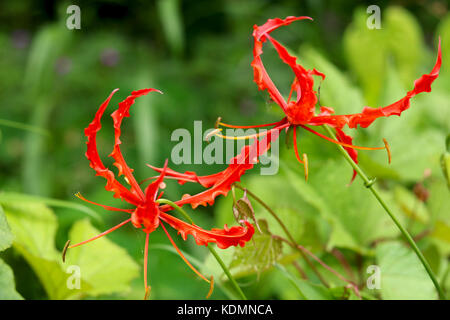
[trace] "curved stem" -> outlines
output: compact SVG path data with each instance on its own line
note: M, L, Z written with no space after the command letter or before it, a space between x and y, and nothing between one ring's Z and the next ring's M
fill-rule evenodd
M247 300L247 298L240 287L239 286L229 270L212 245L208 244L207 246L212 255L213 255L230 281L232 285L235 289L242 300ZM155 202L171 205L170 206L183 215L191 224L195 224L192 218L179 206L173 202L167 199L159 199Z
M391 210L378 192L374 187L374 179L369 179L365 173L353 160L341 145L335 145L339 150L347 161L363 180L365 185L371 192L390 217L400 231L415 253L421 262L433 283L438 292L440 299L444 300L446 299L445 295L438 282L429 264L418 247L413 239L406 229L402 226ZM323 125L328 134L334 139L337 139L332 131L328 125Z

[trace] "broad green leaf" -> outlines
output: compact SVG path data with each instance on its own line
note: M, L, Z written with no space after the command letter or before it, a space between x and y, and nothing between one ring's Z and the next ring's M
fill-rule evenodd
M423 37L420 26L415 18L409 11L402 8L393 6L384 10L384 17L383 28L385 28L385 35L389 48L389 53L394 57L396 66L399 71L402 83L408 86L413 86L413 81L419 77L419 66L422 60L424 54L424 50L422 41Z
M10 228L6 219L4 211L1 205L0 206L0 251L2 251L10 247L14 238L13 234L11 232Z
M401 209L401 212L411 219L413 219L425 224L429 221L429 213L424 203L408 190L398 185L394 190L394 196L395 200L398 204Z
M65 299L80 293L67 288L66 281L69 276L64 270L61 261L61 257L54 245L54 238L56 234L57 224L56 218L53 212L42 203L29 201L27 202L3 202L2 204L9 222L12 231L15 236L13 248L21 254L30 265L40 280L50 299Z
M306 60L310 68L315 68L325 74L327 76L320 86L320 103L323 105L334 108L337 114L359 113L365 105L361 90L353 85L347 75L345 74L330 62L323 57L318 51L311 47L307 46L303 46L300 50L300 55L302 59ZM316 77L316 83L319 83L320 78Z
M67 252L66 259L66 264L80 267L82 279L88 283L92 287L86 290L82 289L85 294L92 295L107 294L115 292L125 292L130 289L130 281L138 276L139 268L136 262L132 259L124 249L116 245L106 237L103 237L98 239L93 243L71 249ZM81 220L74 224L69 234L72 243L77 243L90 238L100 233L90 224L88 220Z
M57 220L52 210L47 207L43 204L38 202L2 202L2 204L12 231L15 237L14 246L19 246L34 256L50 260L55 260L59 255L55 247L54 240L57 228Z
M445 138L445 127L438 125L429 126L432 123L436 123L433 119L435 111L430 106L431 105L430 99L435 99L432 93L424 93L415 97L411 101L411 108L402 113L400 117L392 116L388 118L381 118L375 121L370 127L365 130L368 134L369 139L364 145L381 145L381 138L386 138L389 143L392 157L392 161L389 165L386 160L386 155L382 152L372 151L364 154L370 156L371 160L377 163L381 166L391 170L397 174L400 180L421 181L425 170L429 169L433 172L437 172L441 169L439 159L442 153L442 142ZM406 95L406 90L400 82L398 73L393 68L388 71L382 102L383 105L387 105ZM378 175L380 171L372 173Z
M29 201L21 202L4 202L2 204L15 238L13 246L29 263L41 282L50 299L60 299L79 298L88 295L97 295L101 293L121 292L127 290L129 281L136 276L138 268L136 264L123 249L113 244L105 238L97 240L95 244L88 246L71 250L67 255L71 260L67 259L66 264L62 263L61 255L55 247L54 240L57 228L57 220L52 210L42 203ZM75 223L71 233L72 239L82 241L81 237L96 232L87 221ZM71 276L71 266L77 266L81 268L81 280L79 289L68 284ZM96 266L100 263L104 270L99 270ZM126 272L120 273L121 268Z
M74 210L88 215L97 220L98 221L102 221L96 211L93 210L88 207L76 202L68 201L38 196L33 195L10 192L0 192L0 202L16 202L21 203L25 202L32 203L36 203L40 202L48 206L66 208Z
M277 265L277 267L280 271L282 275L289 279L292 284L297 290L301 298L305 300L335 300L335 298L327 288L322 285L314 284L309 281L295 277L281 265Z
M443 57L448 57L450 52L450 13L449 13L444 17L446 18L441 19L441 20L436 32L436 38L440 36L441 37L442 53ZM444 58L442 62L443 66L442 67L443 72L445 69L448 73L450 63L449 59Z
M442 221L437 221L434 226L433 230L430 235L430 236L439 250L441 251L443 255L447 255L450 254L450 225Z
M58 300L79 298L83 296L83 292L89 289L90 285L85 282L83 278L80 279L80 289L68 285L71 275L69 267L71 265L64 265L62 264L60 255L58 255L58 260L46 258L33 254L19 244L14 244L13 247L24 257L36 274L44 288L50 300Z
M351 24L346 30L344 34L343 43L347 59L347 64L356 76L364 91L368 104L372 106L376 105L381 92L386 70L386 60L388 53L388 44L386 40L384 29L369 29L367 26L367 15L364 9L359 9L355 11L353 20Z
M395 299L407 300L412 299L436 299L437 297L433 284L421 263L412 250L408 247L396 242L386 242L378 245L376 249L376 259L381 271L381 294L383 298L388 300Z
M257 229L251 241L250 241L243 247L234 247L233 259L228 267L231 269L236 269L233 271L246 274L249 273L257 273L258 275L262 272L271 268L280 258L282 254L282 244L281 240L273 238L266 221L262 219L258 219L258 224L260 227L261 231L260 233Z
M427 206L429 209L433 222L438 221L443 221L450 225L450 190L448 189L444 179L439 176L432 181L428 189L430 195L427 202Z
M10 267L0 258L0 300L9 300L22 299L21 295L16 292L15 287L14 279L14 275ZM13 241L14 237L7 222L3 208L0 205L0 252L10 247Z
M344 33L344 46L349 67L357 77L363 89L369 105L374 107L378 105L386 75L388 58L394 57L395 65L399 71L403 85L413 86L413 80L419 77L418 67L424 55L422 40L423 37L419 26L413 16L406 10L399 7L390 7L382 11L382 18L381 29L368 29L367 24L367 13L362 8L355 11L354 18L351 24Z
M12 271L10 267L0 258L0 300L20 300L24 298L15 290L14 276Z
M342 170L344 161L336 161L328 160L322 164L321 168L306 183L300 175L287 166L282 168L287 176L289 184L297 191L299 196L310 201L314 201L318 207L324 208L319 211L324 219L330 223L332 230L327 246L330 249L334 247L346 247L367 254L367 245L379 238L395 236L398 232L390 219L358 179L351 185L347 187L350 177L347 171Z
M447 135L446 142L446 150L441 156L441 166L444 177L446 179L449 190L450 188L450 135Z

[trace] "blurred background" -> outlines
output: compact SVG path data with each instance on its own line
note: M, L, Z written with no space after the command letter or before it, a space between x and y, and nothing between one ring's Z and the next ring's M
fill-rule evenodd
M68 251L66 264L61 263L60 253L67 239L81 241L124 220L126 216L82 202L73 195L79 191L90 200L108 205L127 207L104 190L105 180L96 176L84 155L86 149L84 131L100 105L115 87L120 89L111 102L107 114L133 90L151 87L165 92L139 98L122 127L123 154L139 181L155 174L145 164L162 166L176 142L169 141L173 130L183 127L193 132L193 121L202 120L204 129L212 126L219 115L228 123L245 125L278 121L282 115L278 107L253 83L251 30L271 18L305 14L315 21L300 21L276 31L275 37L297 55L302 65L322 71L327 77L320 88L322 105L333 107L337 113L359 112L363 106L384 106L404 96L419 76L430 71L435 62L439 35L442 41L443 64L439 78L432 84L432 91L412 98L412 107L401 116L377 120L370 128L351 133L357 145L378 146L385 137L392 148L393 164L388 165L384 151L360 151L361 166L378 181L379 188L401 220L417 241L445 289L450 287L449 265L450 241L450 201L445 160L449 158L446 138L450 131L450 19L447 0L386 1L298 1L170 0L148 1L23 1L2 1L0 5L0 163L0 281L1 299L141 299L144 294L142 269L145 233L127 225L104 239ZM302 130L298 135L302 152L309 153L310 171L308 183L304 182L303 171L283 135L280 139L280 172L273 176L260 176L257 168L245 176L242 182L277 212L297 241L361 288L365 299L436 299L432 283L389 219L358 179L348 187L352 171L333 145ZM282 229L259 204L253 202L256 218L269 229L246 248L218 250L248 297L255 299L350 299L356 297L345 288L346 283L316 263L323 282L302 256L271 236L285 236ZM150 236L149 271L152 299L203 299L209 288L174 253L164 233L160 229ZM212 299L235 299L236 295L207 249L196 246L191 237L185 242L173 232L178 244L205 275L215 274L217 286ZM220 198L212 208L187 209L198 225L206 229L235 223L230 196ZM283 94L287 95L293 76L290 69L281 63L269 44L262 59ZM111 117L105 116L97 144L105 163L114 143ZM367 265L379 265L383 273L381 290L366 289ZM169 182L164 196L173 200L202 189ZM81 289L71 290L66 286L68 264L81 266ZM66 28L68 5L75 4L81 8L81 30ZM176 171L194 170L202 175L219 171L223 165L176 165L168 163ZM375 4L381 8L381 29L367 29L367 6Z

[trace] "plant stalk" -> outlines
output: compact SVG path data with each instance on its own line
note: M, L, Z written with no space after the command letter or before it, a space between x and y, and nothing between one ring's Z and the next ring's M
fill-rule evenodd
M369 179L365 173L353 160L341 145L336 145L336 146L342 154L347 161L358 174L364 182L365 187L369 189L374 196L390 217L400 231L415 253L421 262L433 283L438 292L440 300L441 299L445 301L446 297L437 280L429 264L413 239L406 229L403 227L393 213L374 186L375 179ZM323 125L329 136L336 140L336 137L328 125Z
M229 270L212 245L208 244L207 246L212 255L213 255L230 281L232 285L242 300L247 300L247 298L240 287L239 286ZM167 199L160 199L155 202L159 203L163 203L169 205L184 216L191 224L195 224L193 220L183 209L173 202Z

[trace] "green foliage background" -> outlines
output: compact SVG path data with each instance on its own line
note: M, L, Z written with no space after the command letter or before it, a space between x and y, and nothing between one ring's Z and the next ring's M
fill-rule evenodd
M185 1L177 0L141 1L77 1L81 9L81 30L68 30L65 26L67 2L27 1L2 1L0 10L0 299L142 299L144 290L142 268L145 233L128 226L86 246L68 251L66 264L61 262L61 251L66 240L81 241L124 220L125 216L82 203L73 196L77 191L96 202L122 207L104 188L104 180L95 176L85 157L84 130L100 104L114 88L121 88L110 108L134 90L146 87L160 88L165 94L139 98L123 128L124 154L139 180L153 174L145 163L161 166L176 142L169 142L172 131L181 127L192 131L195 119L212 128L218 115L229 123L242 124L274 122L281 113L253 83L251 31L254 24L263 24L268 18L302 15L312 16L315 22L297 22L277 32L277 38L295 52L304 66L324 72L327 76L321 87L321 103L341 113L359 112L364 105L383 106L404 96L421 74L429 72L435 61L439 35L442 41L443 67L430 92L413 98L412 107L399 118L379 119L369 129L352 132L358 145L379 145L384 136L390 143L393 160L389 166L383 151L360 152L361 167L377 179L377 186L417 242L445 290L450 290L449 262L450 248L450 196L443 166L450 170L447 137L450 131L450 18L445 1L412 1L404 8L401 1L380 1L382 30L368 30L366 8L374 2L352 4L347 1ZM307 183L290 147L281 143L280 172L273 176L260 176L258 167L244 177L242 184L269 204L288 227L296 241L360 287L364 299L437 299L437 294L423 268L378 203L370 197L359 179L347 187L352 171L333 145L302 130L299 135L301 149L309 154L310 172ZM315 264L330 287L324 286L302 257L272 235L285 236L282 229L261 205L251 201L262 230L245 248L218 250L249 299L357 299L334 274ZM149 268L152 299L202 299L209 288L189 270L171 248L162 230L151 233ZM237 298L218 264L204 247L197 247L191 238L185 242L177 237L176 242L205 275L213 274L218 284L212 298ZM214 207L189 210L197 224L207 229L235 223L230 196L219 199ZM293 75L267 46L264 60L278 87L287 89ZM105 118L97 146L105 159L112 146L112 120ZM67 289L68 265L79 265L82 273L81 289ZM369 265L381 266L381 290L366 289ZM169 183L164 195L173 200L200 189ZM202 174L217 172L223 165L171 165L179 171L194 170ZM423 203L414 192L420 187L429 195Z

